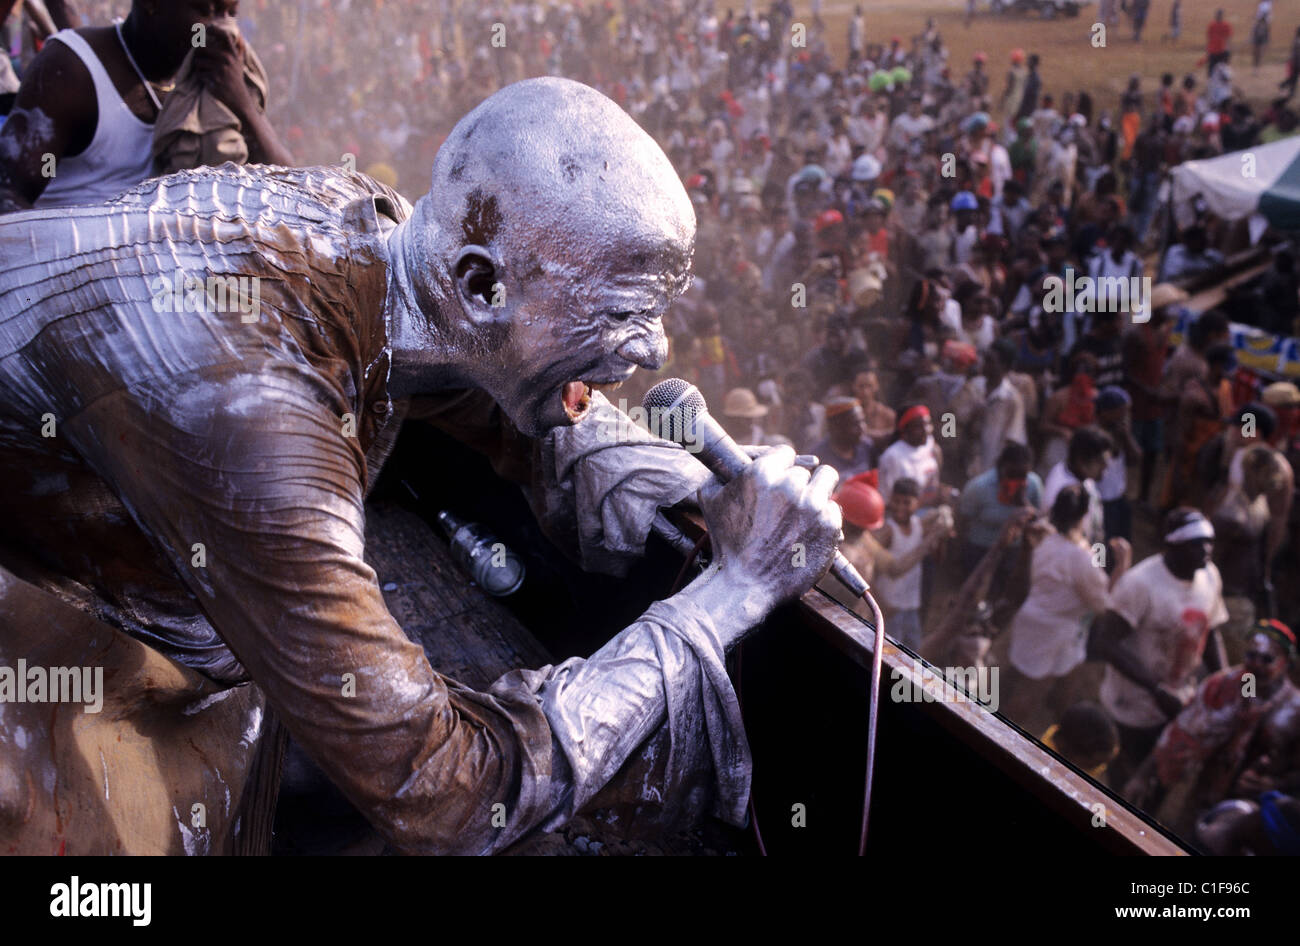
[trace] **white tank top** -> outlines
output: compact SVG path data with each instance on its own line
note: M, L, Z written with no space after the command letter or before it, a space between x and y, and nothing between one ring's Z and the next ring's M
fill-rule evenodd
M98 57L82 37L70 29L58 32L52 38L61 41L81 59L93 79L98 107L98 118L95 133L89 147L79 155L65 157L56 162L55 175L34 205L38 209L100 203L152 176L152 146L154 126L142 121L133 114L118 92Z
M897 577L889 577L877 571L872 583L879 599L893 610L919 610L921 602L922 565L918 562L912 569ZM904 534L893 519L886 520L892 535L889 551L895 559L901 558L919 546L923 540L923 530L920 516L913 515L910 522L911 533Z

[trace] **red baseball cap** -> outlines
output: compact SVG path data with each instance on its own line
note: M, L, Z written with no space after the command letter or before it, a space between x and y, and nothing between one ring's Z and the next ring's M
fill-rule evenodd
M819 233L832 226L843 223L844 217L838 210L832 209L827 209L818 214L814 221L814 232Z

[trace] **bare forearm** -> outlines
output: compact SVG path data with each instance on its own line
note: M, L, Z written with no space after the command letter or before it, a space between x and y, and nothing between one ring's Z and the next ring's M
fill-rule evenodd
M966 610L968 605L986 597L993 577L1004 556L1012 550L1000 540L982 557L976 568L963 584L958 594L962 612Z
M24 0L24 6L28 15L43 37L47 37L56 32L57 28L45 4L38 0Z
M260 109L250 108L240 117L243 125L243 133L248 144L250 162L283 166L293 166L294 160L292 155L279 139L272 125Z
M923 560L934 549L927 543L923 543L900 556L895 556L887 549L882 548L875 559L875 569L877 574L889 577L898 577L909 571Z
M1119 673L1147 691L1154 691L1158 685L1158 681L1148 673L1141 663L1132 655L1122 650L1112 649L1106 656L1106 662L1115 668Z
M45 0L45 5L57 29L67 29L74 28L80 23L80 17L72 0Z
M1215 628L1210 631L1204 656L1204 662L1208 670L1213 673L1229 666L1226 648L1220 628Z
M1131 563L1126 561L1121 560L1116 565L1110 576L1108 585L1109 589L1113 591L1120 578L1124 575L1129 568Z
M1109 611L1100 618L1089 642L1089 658L1102 660L1114 667L1116 671L1144 689L1154 691L1158 683L1135 656L1120 645L1122 638L1132 632L1127 623Z

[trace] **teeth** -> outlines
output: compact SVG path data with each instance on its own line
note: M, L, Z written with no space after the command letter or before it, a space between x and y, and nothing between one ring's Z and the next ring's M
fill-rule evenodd
M587 383L582 381L575 381L565 385L565 389L561 393L561 398L564 409L570 420L575 421L585 414L590 407L591 389ZM565 396L572 386L582 384L582 390L571 407Z
M595 391L610 392L617 390L623 385L624 381L619 381L603 383L596 383L580 380L572 383L579 383L583 385L583 391L573 407L570 407L567 401L563 402L565 410L571 420L576 420L589 410L592 395Z

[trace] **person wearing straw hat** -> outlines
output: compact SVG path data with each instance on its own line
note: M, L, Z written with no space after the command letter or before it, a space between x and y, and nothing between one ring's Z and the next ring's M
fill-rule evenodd
M1265 386L1260 395L1261 401L1275 412L1278 423L1271 443L1285 453L1288 449L1291 442L1300 432L1300 390L1295 383L1288 381L1278 381Z
M724 426L739 443L748 444L761 444L764 439L764 431L759 422L769 414L769 408L759 402L753 391L748 388L734 388L726 394L723 408Z

